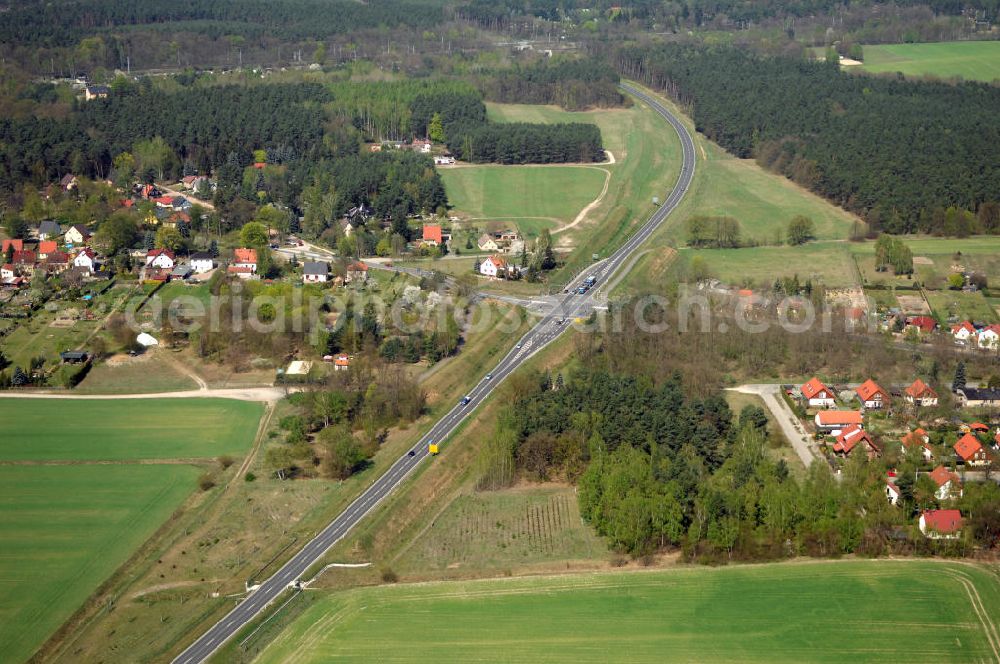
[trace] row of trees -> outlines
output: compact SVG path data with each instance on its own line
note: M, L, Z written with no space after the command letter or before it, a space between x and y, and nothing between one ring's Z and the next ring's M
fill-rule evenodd
M759 56L736 48L671 44L650 48L623 48L618 54L619 69L627 76L640 79L692 107L697 128L739 157L757 157L762 165L782 173L831 200L876 222L874 229L908 233L917 230L921 218L940 208L976 209L1000 200L1000 165L990 147L1000 142L1000 120L994 110L1000 105L1000 89L981 83L944 84L858 76L843 73L834 65L797 58Z
M525 164L530 163L596 162L603 161L605 157L600 130L596 125L579 123L545 124L513 123L486 123L477 125L465 123L446 128L448 148L460 160L479 163Z

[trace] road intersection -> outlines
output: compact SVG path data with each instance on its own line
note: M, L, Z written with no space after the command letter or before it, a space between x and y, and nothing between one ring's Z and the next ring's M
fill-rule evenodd
M590 276L596 277L598 288L614 276L660 226L685 196L694 176L696 161L694 139L681 121L655 99L631 85L621 85L627 93L647 104L667 121L681 139L682 163L678 180L669 194L644 224L607 258L595 263L571 280L564 294L557 296L555 306L541 315L536 323L486 377L482 378L467 394L468 403L456 404L405 454L271 577L262 583L224 617L175 658L174 664L194 664L207 659L288 589L299 583L309 569L319 562L325 553L400 485L429 455L429 443L443 443L496 387L527 360L557 338L571 326L563 321L589 317L598 304L596 288L579 295L575 291ZM319 257L315 247L311 247L305 252L309 258Z

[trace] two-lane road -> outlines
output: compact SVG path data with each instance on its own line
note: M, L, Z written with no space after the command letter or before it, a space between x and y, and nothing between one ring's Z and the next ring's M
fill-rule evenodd
M569 293L561 296L556 306L538 320L536 324L499 363L488 377L483 377L468 393L469 405L458 404L442 417L416 445L399 459L349 506L275 573L175 659L175 664L192 664L206 660L290 586L294 585L324 554L399 485L428 456L428 443L444 441L453 434L463 421L495 387L533 355L555 339L570 326L567 322L578 316L589 316L594 306L593 291L580 295L573 293L588 276L597 276L598 286L610 279L654 232L684 197L692 181L696 165L693 139L683 124L655 99L628 85L621 85L626 92L646 103L663 117L680 137L682 152L681 171L677 182L667 197L640 229L609 257L593 265L569 283Z

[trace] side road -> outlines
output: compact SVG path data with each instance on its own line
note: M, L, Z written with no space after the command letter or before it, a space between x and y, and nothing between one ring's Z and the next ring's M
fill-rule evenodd
M736 392L760 396L785 436L799 456L804 466L808 468L817 458L811 438L804 430L800 422L786 402L780 395L781 386L777 384L747 384L730 389Z

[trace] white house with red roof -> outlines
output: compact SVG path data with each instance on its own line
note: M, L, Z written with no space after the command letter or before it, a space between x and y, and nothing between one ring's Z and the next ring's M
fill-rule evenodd
M871 379L868 379L857 388L857 393L858 397L865 409L881 409L887 406L889 402L889 393Z
M963 492L961 480L959 475L941 464L928 474L937 487L935 495L938 500L945 500L962 497Z
M814 420L817 430L834 435L838 435L845 429L852 426L863 427L863 416L859 411L825 410L817 413Z
M904 390L904 400L908 403L916 406L925 407L932 407L938 405L938 394L928 385L918 378Z
M969 321L964 321L951 327L951 332L955 340L965 343L972 337L976 336L977 331L974 325Z
M891 505L896 505L901 497L901 491L891 480L887 479L886 482L886 497Z
M967 466L975 467L988 465L990 462L989 456L978 439L972 433L967 433L955 443L954 448L959 457L964 461Z
M368 265L358 260L347 265L345 283L357 282L366 283L368 276Z
M849 456L855 449L862 449L870 459L878 457L881 453L871 437L860 425L850 425L842 430L838 436L833 446L833 451L840 456Z
M926 431L922 428L918 428L905 435L900 439L903 447L908 451L912 449L919 448L924 461L928 462L934 460L934 453L929 441L929 437Z
M492 255L485 259L480 265L480 274L493 278L502 278L510 274L514 268L504 257L497 255Z
M169 249L155 249L147 251L145 262L145 266L159 269L173 269L175 266L175 254Z
M818 378L814 377L801 386L801 392L806 402L807 406L812 407L827 408L835 406L835 395L833 391L822 383Z
M963 521L959 510L928 510L923 512L919 518L918 525L922 534L929 539L956 539L960 538Z
M91 232L83 225L76 224L71 226L64 235L64 239L66 243L76 245L81 244L85 244L92 236Z
M442 227L436 224L428 224L423 226L422 233L422 244L430 246L439 246L444 244L444 237Z
M977 338L978 347L986 349L996 349L1000 343L1000 325L993 324L978 331Z
M73 261L73 267L77 268L81 268L91 273L96 272L97 260L95 252L89 247L85 247L74 256Z

